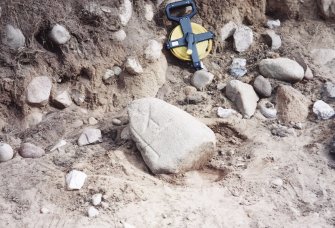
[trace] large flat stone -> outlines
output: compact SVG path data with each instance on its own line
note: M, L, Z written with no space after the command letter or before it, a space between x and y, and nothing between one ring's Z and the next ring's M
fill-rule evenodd
M131 135L142 155L145 162L152 172L156 174L165 173L177 173L199 168L210 159L214 151L216 142L215 134L204 124L200 122L192 116L176 107L156 98L145 98L136 100L129 105L128 110L130 121L130 129Z

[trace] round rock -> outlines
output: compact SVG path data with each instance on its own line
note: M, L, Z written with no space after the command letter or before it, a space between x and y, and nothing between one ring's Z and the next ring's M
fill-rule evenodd
M64 26L57 24L56 25L55 24L50 32L49 36L51 40L55 43L59 45L64 44L70 40L71 36L67 29Z
M214 78L214 75L209 72L208 72L205 70L198 70L200 71L196 71L193 76L191 81L192 85L196 87L197 89L201 90L203 89L211 83Z
M21 30L17 28L15 28L11 25L7 25L4 30L4 36L2 40L2 42L6 45L11 49L15 50L25 46L25 38Z
M27 102L33 105L44 105L48 102L52 86L52 82L51 81L48 77L44 76L39 76L41 77L36 77L28 84L27 89Z
M318 119L325 120L327 120L331 118L335 115L335 112L333 108L329 105L323 101L321 100L319 100L315 102L313 106L313 112L317 115Z
M269 80L260 75L255 80L253 85L256 92L262 97L270 97L272 92L272 88L271 84Z
M43 156L44 154L45 156L45 151L41 148L30 143L23 143L20 148L19 153L23 158L38 158Z
M269 78L273 78L279 80L291 82L296 82L300 81L304 78L305 72L302 66L299 65L296 61L286 58L279 58L275 59L265 59L261 61L259 65L260 73L264 76Z
M13 158L14 154L12 147L8 144L4 143L0 143L0 162L5 162L11 160Z

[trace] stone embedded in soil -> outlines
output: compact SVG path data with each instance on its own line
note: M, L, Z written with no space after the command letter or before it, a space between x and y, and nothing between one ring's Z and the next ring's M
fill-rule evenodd
M98 124L98 120L96 118L92 117L91 116L88 120L88 122L90 125L94 125Z
M267 27L271 29L273 29L277 28L281 26L281 23L279 19L275 20L268 20L266 24Z
M271 49L273 50L277 50L281 47L282 43L280 36L275 33L275 31L271 30L267 30L266 32L266 36L269 41L271 41L268 43L271 43Z
M324 86L325 94L327 98L335 99L335 83L327 82L326 82Z
M86 96L85 96L84 92L82 92L78 90L75 89L71 91L71 96L75 104L79 106L85 102L85 100Z
M234 115L235 115L239 114L233 109L225 109L221 107L219 107L217 111L217 116L221 118L228 118Z
M284 183L282 179L278 178L275 179L271 181L271 185L274 187L282 187Z
M313 106L313 113L317 115L318 119L323 120L327 120L335 116L335 110L328 104L321 100L319 100L315 102Z
M128 57L125 64L125 67L128 72L129 73L133 75L138 75L143 73L143 69L138 60L134 57Z
M122 71L122 69L118 66L113 66L112 69L113 70L115 75L117 76L121 75Z
M335 0L317 0L318 3L320 7L320 10L324 17L328 19L335 19Z
M302 66L299 65L296 61L286 58L278 58L276 59L265 59L260 62L259 67L260 72L264 77L273 78L279 80L291 82L296 82L300 81L304 78L305 72Z
M284 85L280 85L277 90L276 101L277 102L278 118L285 123L289 124L290 122L297 123L301 122L305 122L308 116L309 111L308 108L308 101L304 95L302 94L297 90L290 86Z
M308 80L312 80L314 77L312 70L311 71L310 67L307 66L307 68L305 72L304 78Z
M253 42L253 31L248 27L243 25L239 25L236 30L234 34L234 46L236 51L240 52L244 52L248 50L252 44Z
M97 217L99 214L99 212L95 207L91 206L90 208L89 206L88 213L88 217L93 218L93 217Z
M56 150L60 150L61 148L67 144L67 142L66 141L62 139L63 140L58 141L50 150L50 152L52 152Z
M114 125L118 126L122 125L122 121L116 118L112 119L113 126Z
M87 177L87 175L83 172L75 170L73 170L67 174L65 179L66 181L68 191L69 190L80 190L83 186Z
M160 57L162 53L162 51L163 45L157 41L155 40L149 40L148 43L148 45L145 50L144 53L146 59L152 62L155 61L157 61Z
M42 123L43 117L43 113L38 109L33 109L25 118L25 125L27 128L32 127L38 125L41 121Z
M51 80L48 77L44 76L39 76L41 77L36 77L32 79L32 80L28 85L26 90L27 92L27 102L33 105L44 105L48 102L49 98L51 92L52 84Z
M14 155L13 149L12 148L9 144L3 143L0 142L0 162L4 162L8 161L12 159Z
M98 143L102 142L101 130L100 129L90 128L85 128L83 132L79 138L78 141L78 145L81 146Z
M244 118L251 118L254 114L256 110L259 98L251 85L242 82L237 80L233 80L229 82L228 81L226 88L226 94L229 99L236 105L239 111L240 111Z
M60 45L64 44L70 40L71 36L69 32L64 26L57 24L56 25L55 24L50 32L49 36L52 41L57 44Z
M199 168L210 159L215 149L216 140L215 135L208 127L189 114L180 109L161 100L154 98L145 98L136 100L129 105L128 110L130 121L130 130L132 137L141 153L145 162L152 172L156 174L165 173L178 173Z
M19 150L19 154L24 158L39 158L45 155L45 151L41 148L33 144L29 143L23 143L20 148Z
M244 76L247 72L246 65L246 59L238 58L234 58L232 63L230 67L230 74L235 77L240 77Z
M123 0L121 6L119 10L119 17L120 21L123 26L126 26L130 20L132 16L133 6L132 7L132 2L129 0Z
M53 102L54 106L58 108L63 109L68 107L72 105L72 100L70 94L69 95L68 91L62 91L54 97Z
M335 49L313 49L311 53L311 56L316 64L322 65L331 64L331 62L335 60Z
M123 140L129 140L131 139L130 130L129 126L126 126L121 132L120 138Z
M258 103L258 107L260 111L263 116L269 119L275 119L277 116L277 111L272 103L265 99L263 99Z
M114 78L112 77L116 74L115 73L113 70L109 69L108 68L103 76L103 79L105 82L112 78Z
M126 32L122 29L119 30L113 33L111 37L112 37L112 40L116 41L121 42L125 40L127 36Z
M238 27L236 23L232 21L229 21L228 23L224 25L222 29L220 30L221 40L222 42L229 38L229 37L233 36L233 35L237 28Z
M96 193L98 194L94 194L92 197L92 204L95 206L100 205L102 200L102 194L100 193Z
M205 70L199 70L195 72L191 80L191 84L197 88L197 89L201 90L203 89L210 84L211 84L212 80L214 79L214 75L211 73Z
M145 4L144 9L145 9L145 13L144 16L147 21L152 21L154 16L154 10L152 5L150 4Z
M272 93L272 88L271 84L269 80L260 75L255 79L255 80L253 85L256 92L262 97L270 97Z
M16 50L20 48L25 46L25 38L21 30L17 28L15 28L11 25L6 25L3 36L2 40L3 44L7 45L10 49Z

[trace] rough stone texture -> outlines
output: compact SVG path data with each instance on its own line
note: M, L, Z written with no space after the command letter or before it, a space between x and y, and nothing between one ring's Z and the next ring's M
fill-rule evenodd
M92 204L95 206L99 205L100 203L101 205L102 198L102 194L100 193L96 193L98 194L94 194L92 197Z
M30 143L23 143L20 148L19 153L23 158L37 158L41 157L45 155L45 151L41 148Z
M89 206L88 213L88 217L93 218L93 217L97 217L99 214L99 212L95 207L91 206L90 208Z
M199 168L210 159L214 151L216 142L215 134L205 125L187 113L174 106L155 98L145 98L133 101L128 108L130 123L129 127L132 137L141 153L144 160L152 172L156 174L163 173L178 173L193 169Z
M134 75L138 75L142 73L143 73L143 69L138 60L134 57L129 57L126 62L125 65L125 67L128 72L129 73Z
M48 102L52 86L52 82L51 81L48 77L44 76L39 76L41 77L36 77L31 81L27 87L26 92L27 90L27 102L33 105L44 105Z
M237 112L235 110L231 109L225 109L221 107L219 107L217 111L217 113L218 117L223 118L229 118L230 116L237 115Z
M314 78L314 76L312 71L307 65L307 68L305 72L304 78L308 80L310 80Z
M145 13L144 15L146 20L148 21L152 21L154 16L154 12L153 7L151 4L145 4L144 9L145 9Z
M271 30L266 30L266 34L265 35L268 41L271 45L271 49L273 50L277 50L281 47L282 43L280 36L275 33L275 31Z
M259 66L260 72L263 76L289 82L296 82L302 80L304 77L305 72L302 66L299 65L296 61L286 58L278 58L276 59L265 59L260 62Z
M314 114L316 114L318 118L319 119L323 120L327 120L331 118L335 115L335 112L333 108L329 105L323 101L321 100L319 100L315 102L313 106L313 110Z
M126 26L131 18L133 9L132 2L129 0L123 0L123 2L119 10L119 18L123 26Z
M275 20L268 20L266 24L267 27L271 29L273 29L277 28L281 26L281 23L279 19Z
M309 111L308 108L308 102L304 95L303 95L297 90L290 86L282 85L278 87L276 99L277 101L278 118L285 123L289 123L292 122L294 123L305 122L308 116Z
M245 118L251 118L254 114L256 110L259 98L251 85L242 82L237 80L233 80L229 82L228 81L226 88L226 94L229 99L235 104L244 117Z
M330 19L335 19L335 0L317 0L320 7L321 12L325 18Z
M244 76L247 72L246 65L246 59L236 58L234 58L231 66L230 67L230 74L235 77L240 77Z
M313 49L311 53L311 56L316 64L323 65L330 64L335 58L335 50L333 49Z
M86 128L81 135L78 140L78 145L81 146L97 143L102 142L101 130L100 129L90 128Z
M327 98L330 98L335 99L335 84L330 82L326 82L324 86L325 94Z
M25 46L25 38L21 30L17 28L15 28L11 25L6 25L5 29L4 30L4 34L2 40L3 44L7 45L9 48L15 50Z
M70 106L71 106L72 102L72 100L70 94L69 95L68 91L63 91L61 92L54 97L53 102L55 106L56 107L62 109L66 108Z
M155 40L149 40L148 43L148 45L144 52L145 56L146 59L152 62L155 61L157 61L160 57L162 53L162 51L163 45Z
M122 29L121 29L117 31L112 34L112 38L113 40L121 42L125 40L127 36L125 31Z
M67 29L61 25L57 24L51 29L49 36L52 41L57 44L60 44L58 45L64 44L70 40L71 36Z
M272 103L265 99L263 99L258 103L258 107L262 115L267 118L271 119L275 119L277 116L277 111Z
M237 25L237 24L232 21L229 21L228 23L224 25L222 29L220 30L221 40L222 42L229 38L229 37L233 36L233 35L235 32L238 26Z
M212 80L214 79L214 75L209 72L205 70L200 70L195 72L191 80L191 84L196 87L196 88L201 90L203 89L210 84L211 84Z
M239 25L234 34L234 44L235 50L239 52L243 52L247 51L252 44L253 42L253 31L248 27L243 25Z
M82 188L84 184L87 177L87 175L83 172L75 170L73 170L67 174L65 179L66 181L68 191L69 190L78 190Z
M262 97L270 97L272 93L272 88L271 84L269 80L260 75L255 80L253 85L256 92Z
M3 143L0 142L0 162L4 162L8 161L12 159L14 155L13 149L12 148L9 144Z

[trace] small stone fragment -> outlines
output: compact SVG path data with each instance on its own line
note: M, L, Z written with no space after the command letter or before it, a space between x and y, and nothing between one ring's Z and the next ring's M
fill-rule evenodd
M154 16L154 12L153 7L151 4L145 4L144 9L145 9L145 13L144 15L146 20L148 21L152 21Z
M323 101L321 100L319 100L315 102L313 106L313 112L317 115L318 119L323 120L327 120L335 116L335 110L329 105Z
M90 128L85 128L83 132L79 138L78 141L78 145L81 146L97 143L103 142L102 141L101 131L100 129Z
M88 217L93 218L93 217L97 217L99 214L99 212L95 207L91 206L90 208L89 206L88 213Z
M44 207L43 206L40 210L41 213L44 214L49 214L50 212L50 210L48 208Z
M44 105L48 102L49 98L51 92L52 84L51 80L47 77L45 76L40 76L42 77L37 77L33 78L31 82L28 85L26 90L27 92L27 102L33 105Z
M233 102L234 102L238 109L242 114L245 118L251 118L254 114L256 110L259 98L251 85L242 82L237 80L233 80L229 82L228 81L226 88L226 94L229 99Z
M49 36L52 41L57 44L60 45L64 44L70 40L71 36L67 29L61 25L57 24L56 25L55 24L50 32Z
M312 80L314 76L312 71L307 65L307 69L306 69L304 78L308 80Z
M284 81L295 82L300 81L304 78L305 72L303 68L296 61L286 58L279 58L275 59L264 59L260 62L259 66L260 72L263 76L270 78L272 78Z
M95 206L100 205L100 204L102 200L102 194L98 193L99 194L94 194L92 197L92 204Z
M271 49L273 50L277 50L281 47L282 43L280 36L275 33L275 31L271 30L267 30L266 33L266 35L271 44Z
M122 121L116 118L112 119L113 126L114 125L118 126L122 125Z
M231 66L230 67L230 74L235 77L240 77L244 76L247 72L246 65L246 59L236 58L234 58Z
M191 84L197 88L197 89L201 90L203 89L210 84L211 84L212 80L214 79L214 75L207 71L203 70L199 70L195 72L191 80Z
M43 117L43 113L39 112L41 111L37 109L36 110L32 110L32 112L27 115L25 119L25 124L27 128L32 127L38 125L41 121L42 123Z
M70 94L69 95L68 91L63 91L56 95L54 99L53 100L54 105L58 108L63 109L68 107L71 106L72 102L72 100Z
M266 24L266 25L269 29L273 29L277 28L281 26L281 23L279 19L275 20L268 20Z
M258 107L262 115L267 118L271 119L275 119L277 116L277 110L276 110L274 105L270 102L264 99L258 103Z
M238 26L234 34L234 44L235 50L239 52L243 52L247 51L252 44L253 42L253 31L248 27L243 25L239 25L241 26Z
M3 38L2 40L3 44L7 45L10 49L16 50L20 48L25 46L25 38L21 30L17 28L15 28L11 25L6 25L4 32Z
M274 179L271 183L273 187L282 187L284 183L282 179L278 178Z
M138 75L143 73L143 69L139 62L138 61L135 57L128 57L128 58L125 64L125 67L128 72L129 73L134 75Z
M228 23L224 25L222 29L220 31L221 36L221 40L222 42L229 38L229 37L233 36L233 35L237 28L238 27L237 24L232 21L229 21Z
M45 151L41 148L30 143L23 143L20 148L19 153L23 158L39 158L45 155Z
M50 152L52 152L59 149L67 144L68 143L64 140L60 140L57 144L50 149Z
M125 31L122 29L121 29L117 31L112 34L112 40L114 40L120 42L124 41L125 40L127 36Z
M221 107L219 107L217 111L217 113L218 117L223 118L229 118L230 116L237 115L237 112L235 110L231 109L225 109Z
M98 122L96 118L92 117L91 116L88 120L88 121L90 125L94 125L98 124Z
M86 98L85 94L77 90L72 90L71 95L72 98L75 104L79 106L85 102L85 98Z
M326 82L324 87L325 91L325 94L327 98L335 99L335 84L330 82Z
M113 70L107 69L106 72L103 77L103 80L106 81L111 78L115 75L115 72Z
M9 144L3 143L0 142L0 163L3 162L4 162L8 161L12 159L14 155L13 149L12 148Z
M122 25L125 26L127 25L131 18L133 9L132 2L129 0L123 0L122 4L119 10L120 14L119 13L119 18L121 22Z
M125 127L121 132L121 135L120 136L122 140L130 140L131 138L129 126Z
M122 71L122 70L119 66L115 66L111 69L113 70L115 75L117 76L121 75Z
M271 84L269 80L260 75L255 80L253 85L256 92L262 97L270 97L272 93L272 88Z
M83 172L75 170L73 170L67 174L66 177L67 189L70 190L78 190L82 188L84 184L87 177L87 175Z
M155 61L157 61L160 57L162 53L162 48L163 48L162 44L158 42L155 40L149 40L148 45L144 52L145 56L146 59L152 62Z

